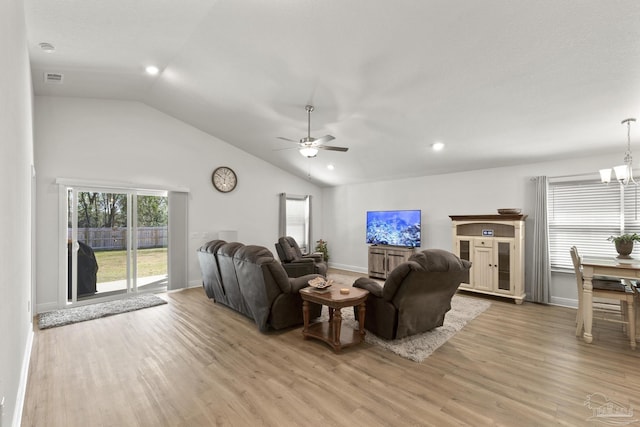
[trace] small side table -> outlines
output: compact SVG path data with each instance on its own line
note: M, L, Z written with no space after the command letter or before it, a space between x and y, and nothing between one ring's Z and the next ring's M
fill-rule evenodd
M338 286L334 285L328 292L319 292L310 287L301 289L300 293L303 300L303 311L304 327L302 333L305 339L310 337L319 339L330 345L338 353L342 348L362 342L365 336L364 324L365 316L365 302L369 293L366 289L354 288L349 288L349 294L341 294ZM358 305L359 330L354 330L342 325L341 309L345 307L354 307ZM309 302L328 306L330 320L309 324Z

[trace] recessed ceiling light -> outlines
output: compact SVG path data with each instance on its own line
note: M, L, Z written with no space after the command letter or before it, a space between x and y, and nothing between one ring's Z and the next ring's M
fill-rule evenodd
M444 147L444 143L440 142L435 142L437 143L433 143L431 146L434 151L441 151Z
M39 43L39 45L40 49L47 53L52 53L55 51L55 47L51 44L46 42Z
M155 66L147 66L145 69L146 72L151 75L157 75L159 72L159 68Z
M328 164L327 167L327 169L332 170L336 169L334 168L336 167L332 164Z

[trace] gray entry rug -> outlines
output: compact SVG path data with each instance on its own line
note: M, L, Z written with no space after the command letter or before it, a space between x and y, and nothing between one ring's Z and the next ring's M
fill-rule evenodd
M376 336L369 331L366 330L365 341L371 344L379 346L400 356L416 362L421 362L427 358L437 349L464 327L467 323L489 308L492 303L484 300L462 296L455 294L451 302L451 310L446 314L443 326L439 327L427 332L395 340L386 340ZM344 325L357 329L359 324L355 321L353 308L346 308L341 311ZM328 320L328 309L324 305L321 320Z
M40 329L51 328L113 315L155 306L168 303L164 299L152 294L145 294L125 298L123 299L63 309L42 313L38 315L38 325Z

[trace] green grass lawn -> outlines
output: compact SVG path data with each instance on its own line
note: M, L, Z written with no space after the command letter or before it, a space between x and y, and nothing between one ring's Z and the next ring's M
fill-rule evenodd
M94 251L98 265L97 282L100 283L126 279L126 251ZM137 273L138 277L143 277L167 274L167 248L155 248L153 249L142 249L138 250L137 261Z

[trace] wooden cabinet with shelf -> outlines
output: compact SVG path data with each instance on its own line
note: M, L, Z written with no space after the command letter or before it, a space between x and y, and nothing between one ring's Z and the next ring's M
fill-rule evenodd
M409 257L415 252L415 248L407 248L388 246L370 246L368 256L368 273L370 277L377 278L386 279L386 275L403 262L408 261Z
M513 298L517 304L521 304L525 298L524 283L524 246L525 224L526 215L470 215L466 216L449 216L452 220L453 238L456 253L461 258L471 261L472 265L468 279L460 285L460 289L475 292Z

